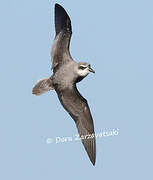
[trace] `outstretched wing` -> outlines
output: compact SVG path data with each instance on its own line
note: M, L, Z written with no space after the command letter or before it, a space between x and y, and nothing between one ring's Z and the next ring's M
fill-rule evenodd
M57 92L61 103L63 106L74 120L76 124L77 128L83 144L88 155L93 165L95 165L96 155L96 143L94 130L94 126L92 116L86 99L84 99L78 91L76 87L74 87L74 88L70 90L68 89L63 92Z
M72 32L71 21L68 15L63 7L58 4L55 4L55 25L56 35L53 43L52 52L52 66L53 70L58 67L62 64L68 62L66 61L71 61L71 58L69 50L69 46Z

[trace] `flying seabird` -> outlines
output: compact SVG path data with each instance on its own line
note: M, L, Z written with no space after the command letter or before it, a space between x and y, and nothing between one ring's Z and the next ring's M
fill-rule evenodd
M71 21L67 13L63 7L59 4L55 4L55 25L56 35L53 43L51 57L52 55L52 64L53 74L51 77L39 80L32 90L32 93L38 96L46 92L51 90L55 90L61 103L66 111L68 112L75 122L80 136L83 144L88 155L93 165L95 165L96 155L96 144L94 128L93 120L87 101L79 92L75 84L79 82L84 78L91 72L95 73L95 72L88 63L84 62L77 62L73 60L71 56L69 51L70 41L72 33Z

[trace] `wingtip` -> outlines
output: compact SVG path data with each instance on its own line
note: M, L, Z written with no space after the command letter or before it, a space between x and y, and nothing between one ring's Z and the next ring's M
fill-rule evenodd
M84 140L83 144L87 153L91 163L92 163L93 166L95 166L96 160L96 148L95 139L92 140L94 141L89 141L88 143L87 141L85 142ZM90 138L89 140L91 140Z
M56 3L55 2L55 6L60 6L60 4Z
M57 3L55 3L55 8L59 6L61 6Z
M91 157L90 155L89 158L93 166L95 166L96 160L96 156Z
M63 6L57 3L55 5L55 14L57 10L58 11L64 11L66 13L65 9L63 8L65 7L61 7Z
M56 3L55 6L55 25L56 35L63 30L68 31L69 29L69 32L72 32L71 21L69 16L66 11L60 4Z
M96 160L94 159L95 160L91 161L93 166L95 166Z
M60 4L56 3L55 4L55 9L60 8L62 8L63 10L63 8Z

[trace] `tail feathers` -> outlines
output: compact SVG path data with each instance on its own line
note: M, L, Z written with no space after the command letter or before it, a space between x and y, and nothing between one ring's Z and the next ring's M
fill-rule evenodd
M40 79L37 83L32 90L32 94L37 95L35 96L40 96L42 94L46 92L54 89L52 81L52 80L51 76L50 78Z

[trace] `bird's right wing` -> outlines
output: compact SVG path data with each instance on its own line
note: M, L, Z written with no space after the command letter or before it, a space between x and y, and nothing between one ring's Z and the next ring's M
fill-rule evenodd
M60 101L63 106L74 120L76 124L77 128L83 144L88 155L93 165L95 165L96 155L96 143L94 130L94 126L92 116L86 99L84 99L78 91L76 87L73 88L75 89L68 90L68 88L65 92L59 93L58 92L58 96L60 100Z
M52 67L54 71L57 67L58 67L64 63L68 61L71 61L71 58L69 50L70 41L72 33L71 21L67 13L63 7L58 4L55 4L55 25L56 35L53 43L52 52Z

